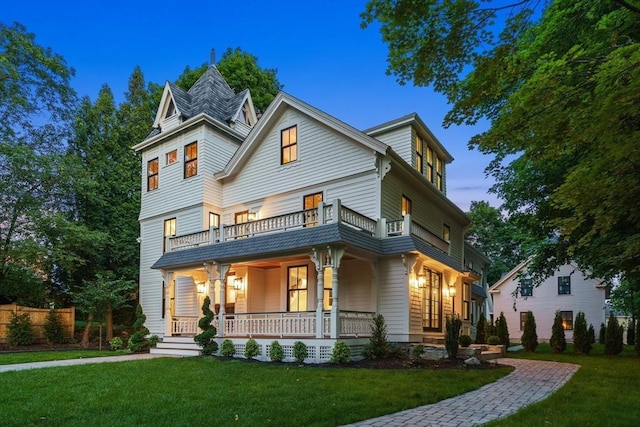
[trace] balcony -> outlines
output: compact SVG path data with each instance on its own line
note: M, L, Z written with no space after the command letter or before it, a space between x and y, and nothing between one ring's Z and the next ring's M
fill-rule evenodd
M167 237L166 242L167 251L177 251L207 245L218 244L233 240L280 232L331 223L339 222L374 237L383 238L411 235L424 241L443 253L449 254L449 243L419 224L412 220L410 215L406 215L403 219L388 221L384 218L377 221L367 217L341 204L338 199L331 204L320 203L317 208L299 211L238 224L228 225L183 235Z

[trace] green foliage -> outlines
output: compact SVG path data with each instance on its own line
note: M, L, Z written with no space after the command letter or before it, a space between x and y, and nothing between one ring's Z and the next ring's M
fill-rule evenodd
M66 340L65 333L65 329L59 316L56 311L52 309L48 313L45 319L44 330L44 334L47 340L50 344L55 343L62 343Z
M611 313L608 319L606 330L605 339L605 345L604 350L605 354L610 355L617 355L621 353L623 349L623 332L624 330L622 325L619 325L617 320L612 313Z
M496 335L490 335L487 339L487 344L492 345L497 345L501 344L500 338Z
M268 354L269 354L269 358L273 361L280 362L285 359L283 358L285 357L283 348L277 340L276 340L271 343Z
M485 318L484 313L480 313L480 314L476 327L476 336L475 343L478 344L484 344L486 341L486 333L487 323Z
M222 343L221 350L221 352L222 356L227 357L233 357L235 354L235 346L231 340L229 339L224 339Z
M330 357L330 362L336 364L348 364L351 360L351 350L349 346L343 341L339 341L335 343L335 344Z
M453 360L456 359L458 350L458 341L462 324L461 319L457 316L447 316L445 324L446 325L445 334L445 345L449 359Z
M466 335L460 335L459 339L459 343L461 347L465 347L465 348L470 346L472 342L472 338L468 335L464 334Z
M156 347L157 343L159 342L159 338L158 335L154 335L156 334L152 335L148 338L148 346L151 347Z
M630 345L635 345L635 336L636 326L635 324L636 322L634 318L630 318L627 330L627 344Z
M592 324L590 324L588 330L588 332L589 340L592 345L596 343L595 332L594 328Z
M308 351L307 347L305 343L300 341L296 341L295 343L294 341L293 351L293 355L297 362L299 363L303 363L304 361L308 356Z
M245 343L244 357L248 359L255 357L261 354L260 346L259 345L255 339L251 338Z
M503 312L501 312L499 317L496 321L496 334L500 339L500 344L508 346L510 341L509 340L509 334L507 321L505 316Z
M584 354L589 354L592 349L591 336L590 338L589 333L584 312L579 311L576 316L574 323L573 339L574 347L574 352Z
M114 337L109 341L110 349L116 351L122 349L124 344L122 338L118 337Z
M635 334L636 338L635 340L634 351L636 355L636 356L640 356L640 321L636 321L636 329Z
M365 358L377 359L389 357L390 353L391 353L390 346L387 336L387 332L385 320L382 314L376 314L373 318L373 322L371 325L371 336L368 343L366 344L362 354Z
M601 323L600 329L599 330L599 334L598 343L602 345L605 344L606 332L606 330L605 323Z
M218 345L215 339L217 329L212 324L214 318L214 314L210 307L210 299L208 295L204 299L202 309L203 317L198 320L198 327L202 332L194 337L194 341L203 349L201 351L203 355L213 355L218 349Z
M134 332L130 337L127 346L129 351L134 352L138 352L148 348L149 344L146 337L149 333L149 331L144 325L146 321L146 316L143 312L142 307L139 303L136 308L136 319L133 326Z
M411 355L412 359L417 360L421 359L423 354L425 353L424 345L420 344L415 346L414 346L411 352Z
M550 340L550 345L553 353L561 353L565 351L566 347L566 340L561 315L558 310L555 315L554 320L552 327L552 332Z
M13 312L10 322L7 326L7 332L8 330L7 339L8 343L15 346L25 346L33 344L34 339L33 335L31 319L28 313L24 313L19 315Z
M535 319L532 312L528 312L525 319L524 327L522 336L521 340L523 346L526 351L533 352L535 351L538 345Z

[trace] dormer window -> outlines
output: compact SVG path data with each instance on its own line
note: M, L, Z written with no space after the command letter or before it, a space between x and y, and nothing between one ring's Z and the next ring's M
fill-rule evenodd
M424 145L423 141L420 137L416 135L416 161L415 166L417 171L421 174L423 173L423 153Z
M166 118L172 117L172 116L176 114L176 109L173 100L170 100L165 117Z

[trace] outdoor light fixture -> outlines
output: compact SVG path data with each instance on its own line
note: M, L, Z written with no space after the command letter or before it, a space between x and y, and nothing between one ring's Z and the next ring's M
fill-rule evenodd
M427 284L426 277L424 274L419 274L417 277L417 282L418 288L426 288Z
M202 294L206 292L206 286L204 282L202 282L196 281L196 285L197 293L198 293Z
M257 213L255 212L248 212L248 221L255 221L257 218Z
M456 287L454 286L450 286L449 289L449 296L451 297L455 297L456 295Z
M237 291L242 291L244 288L244 281L242 277L236 277L233 282L233 288Z

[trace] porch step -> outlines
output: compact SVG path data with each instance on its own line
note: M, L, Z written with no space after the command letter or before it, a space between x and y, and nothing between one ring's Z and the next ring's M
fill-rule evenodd
M164 337L161 341L157 343L155 348L150 348L150 353L156 354L183 356L197 356L201 355L200 347L195 343L192 336L185 337L175 336L170 337Z
M150 351L151 354L161 355L189 357L200 356L201 352L199 350L179 349L165 348L161 348L155 347L157 348L151 348Z
M484 361L496 359L503 357L502 352L500 351L492 350L489 350L485 351L481 351L479 359L483 361Z

